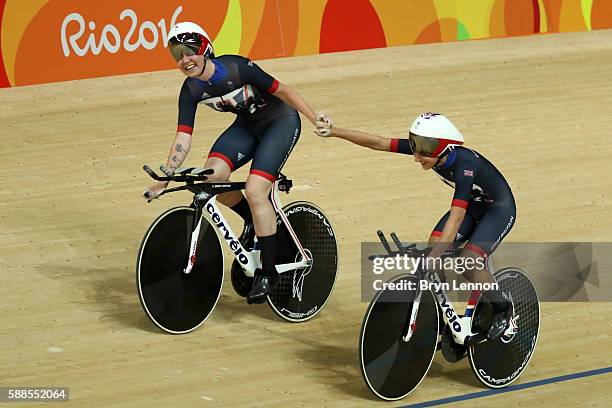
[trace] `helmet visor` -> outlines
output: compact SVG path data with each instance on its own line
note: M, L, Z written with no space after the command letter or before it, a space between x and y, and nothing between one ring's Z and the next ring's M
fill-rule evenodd
M186 56L191 56L196 55L199 49L199 46L195 44L188 44L177 42L171 41L168 45L169 50L173 57L177 62L181 60Z
M432 157L434 153L439 147L439 141L438 139L417 135L411 132L409 135L409 140L413 153L417 153L423 156Z

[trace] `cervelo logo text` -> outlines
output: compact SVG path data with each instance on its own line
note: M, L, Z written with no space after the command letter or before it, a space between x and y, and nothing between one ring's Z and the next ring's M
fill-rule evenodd
M458 320L458 317L453 307L449 303L443 290L442 289L441 285L436 285L437 289L434 289L434 292L439 301L440 306L441 305L443 313L448 318L448 322L453 330L458 333L461 332L461 326ZM428 278L430 282L434 282L439 283L437 276L434 272L428 270Z
M226 225L221 219L219 215L215 210L215 208L212 204L208 203L206 206L207 211L211 216L212 221L213 221L219 230L223 232L223 238L227 241L230 248L233 251L240 263L244 265L248 264L248 260L247 256L243 253L243 249L239 242L236 238L231 235Z
M83 48L77 42L84 34L86 25L83 16L78 13L71 13L64 18L61 27L61 40L64 56L69 57L71 49L78 56L85 56L89 51L94 55L99 55L103 48L111 54L118 53L122 45L125 51L132 52L141 47L150 50L157 46L160 38L158 27L161 32L162 45L166 47L168 36L169 28L175 25L177 18L183 9L181 5L174 11L169 26L164 18L158 21L157 26L151 21L143 21L138 28L138 17L135 11L131 9L124 9L119 16L119 20L130 19L131 24L122 41L122 36L118 28L112 24L105 25L102 30L99 41L97 41L94 33L90 32ZM68 34L68 27L78 23L78 31ZM91 31L95 30L97 24L93 21L89 21L88 26ZM138 35L134 42L132 39L138 29Z

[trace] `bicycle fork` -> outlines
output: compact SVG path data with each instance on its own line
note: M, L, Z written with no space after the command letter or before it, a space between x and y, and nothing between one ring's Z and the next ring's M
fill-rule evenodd
M413 334L416 329L416 318L419 308L422 291L419 289L417 294L414 299L410 315L406 325L404 329L404 333L401 339L405 342L409 342Z
M196 261L196 252L198 243L198 239L202 221L202 205L199 201L194 201L195 212L194 219L192 225L192 232L189 247L188 257L187 264L183 271L185 274L189 274L191 272Z

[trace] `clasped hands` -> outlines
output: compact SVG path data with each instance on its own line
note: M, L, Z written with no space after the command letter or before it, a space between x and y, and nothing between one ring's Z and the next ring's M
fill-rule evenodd
M333 127L331 118L323 112L318 112L316 119L316 126L315 135L322 137L328 137L332 136L333 132Z

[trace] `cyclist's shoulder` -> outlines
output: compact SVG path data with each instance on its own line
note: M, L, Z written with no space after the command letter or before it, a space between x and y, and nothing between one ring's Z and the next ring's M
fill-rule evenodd
M214 62L218 62L224 64L247 64L252 61L251 60L243 56L235 54L225 54L220 56L213 59Z
M484 157L477 151L473 149L462 146L458 146L453 149L453 154L455 157L455 164L458 165L468 164L477 165L483 161Z
M494 170L499 172L495 165L479 152L476 150L461 146L456 148L455 149L456 159L455 161L457 166L469 166L475 169L481 170L486 169Z
M464 146L457 146L452 150L454 151L457 158L462 159L468 160L477 159L482 156L475 150Z
M185 78L181 86L179 94L179 102L192 102L197 103L198 99L197 95L201 95L202 90L203 86L203 81L195 78L191 78L187 77L189 78Z
M441 166L444 168L456 168L464 165L469 163L473 163L474 157L471 150L460 146L455 146L446 156L445 163Z

